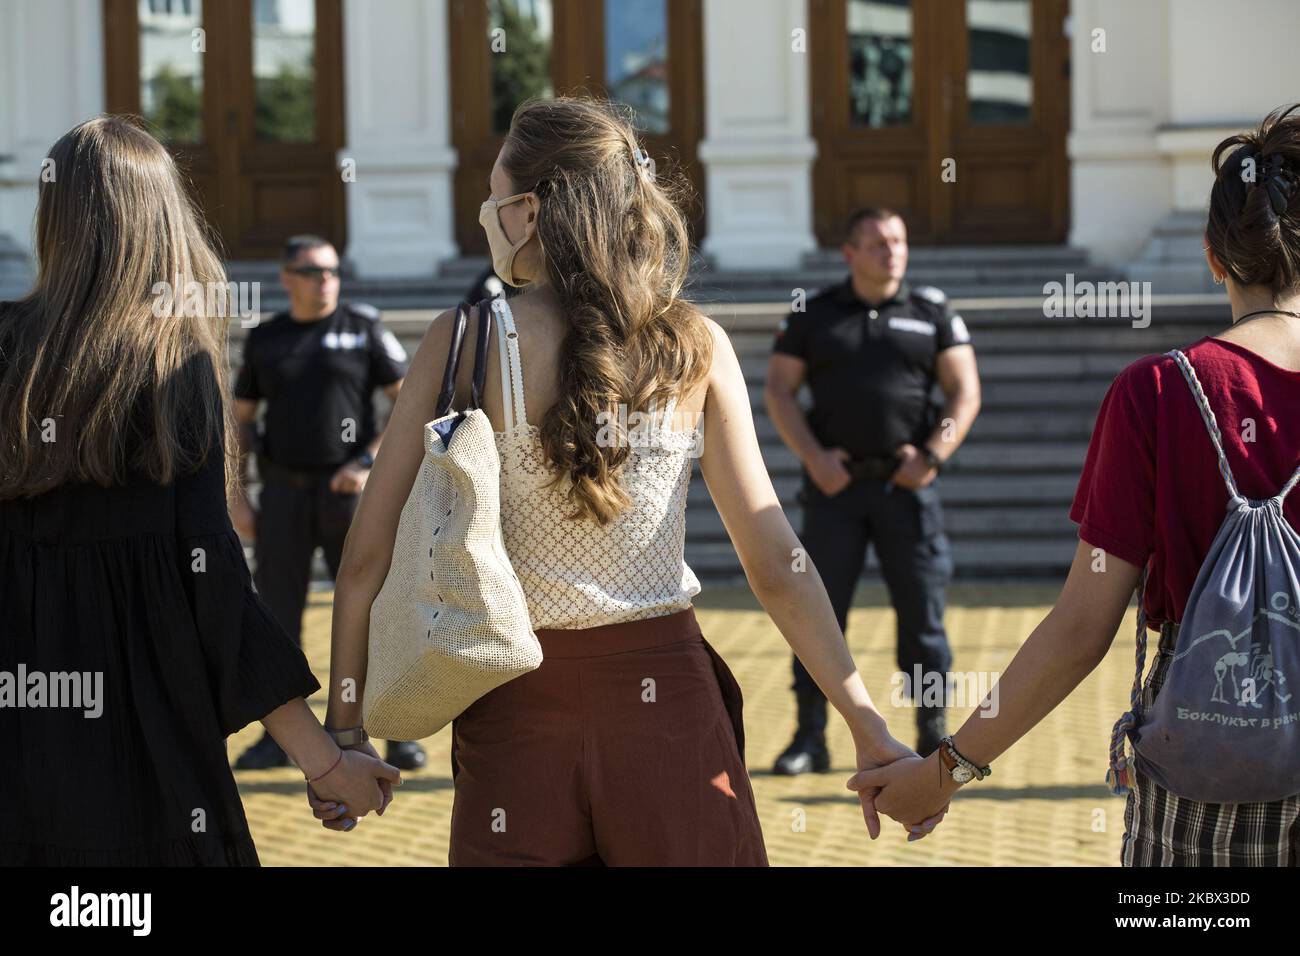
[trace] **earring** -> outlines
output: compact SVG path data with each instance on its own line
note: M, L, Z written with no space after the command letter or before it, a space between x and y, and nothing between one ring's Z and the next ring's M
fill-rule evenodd
M1218 285L1223 285L1225 281L1225 276L1219 275L1214 275L1213 278L1214 283Z

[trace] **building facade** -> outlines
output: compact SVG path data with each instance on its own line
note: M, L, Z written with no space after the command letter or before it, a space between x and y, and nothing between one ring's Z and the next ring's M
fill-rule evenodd
M476 215L513 106L527 95L587 90L628 104L657 163L678 165L700 199L690 212L701 249L722 270L795 269L806 254L838 243L843 216L857 205L888 205L906 214L915 242L924 244L1063 243L1082 246L1097 262L1140 271L1166 292L1203 286L1200 238L1214 143L1279 105L1300 99L1300 65L1291 50L1300 8L1287 0L797 0L0 0L0 256L29 252L36 182L48 146L72 125L106 111L140 113L175 150L231 259L272 259L285 235L310 230L333 238L362 277L431 277L449 260L486 251Z

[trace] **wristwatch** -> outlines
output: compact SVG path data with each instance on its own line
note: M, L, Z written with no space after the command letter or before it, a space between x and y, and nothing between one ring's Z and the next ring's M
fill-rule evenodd
M368 742L370 738L362 726L340 730L334 730L327 727L326 731L340 747L352 746Z
M942 470L943 462L928 445L922 445L920 449L921 454L928 466L936 470L937 472Z
M962 756L956 749L950 736L942 739L938 751L942 764L948 771L954 782L960 785L969 782L973 779L983 779L991 774L991 767L982 768Z
M367 450L357 457L356 461L358 465L363 468L368 469L372 468L376 457Z

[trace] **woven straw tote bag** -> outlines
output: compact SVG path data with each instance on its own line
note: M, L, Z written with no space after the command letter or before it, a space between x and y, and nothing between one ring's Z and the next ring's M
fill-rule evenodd
M490 421L480 406L492 312L480 307L471 401L465 412L451 412L459 356L467 328L469 308L463 301L459 306L434 420L424 426L425 455L399 520L390 571L371 608L367 675L363 703L363 724L371 738L417 740L434 734L487 692L541 665L541 647L531 628L526 598L503 545L500 518L500 464Z

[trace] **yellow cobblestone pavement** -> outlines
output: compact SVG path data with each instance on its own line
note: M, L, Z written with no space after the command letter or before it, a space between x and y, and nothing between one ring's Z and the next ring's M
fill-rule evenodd
M1132 677L1132 609L1107 657L1066 702L996 762L994 776L963 788L953 800L952 811L933 836L909 845L901 828L891 821L875 843L868 838L856 797L843 786L853 771L853 751L847 730L832 710L829 742L834 766L830 773L778 778L769 772L772 760L788 742L794 724L788 647L748 590L708 586L695 603L703 631L734 672L745 696L746 754L771 864L784 866L897 865L1117 865L1125 804L1103 786L1110 728L1126 706ZM384 818L371 814L350 834L327 831L309 814L301 774L291 769L235 774L263 865L272 866L384 865L446 865L452 793L448 728L424 742L430 759L425 770L404 773L405 782ZM947 622L957 672L1000 672L1048 610L1058 591L1051 587L961 586L950 589ZM894 616L881 587L861 587L849 623L850 646L870 692L900 740L915 745L912 712L889 705L894 661ZM304 623L304 648L323 686L327 676L331 591L312 592ZM256 723L227 741L232 760L262 733ZM970 700L967 707L948 711L948 727L954 731L978 701ZM311 701L317 715L324 718L324 691Z

